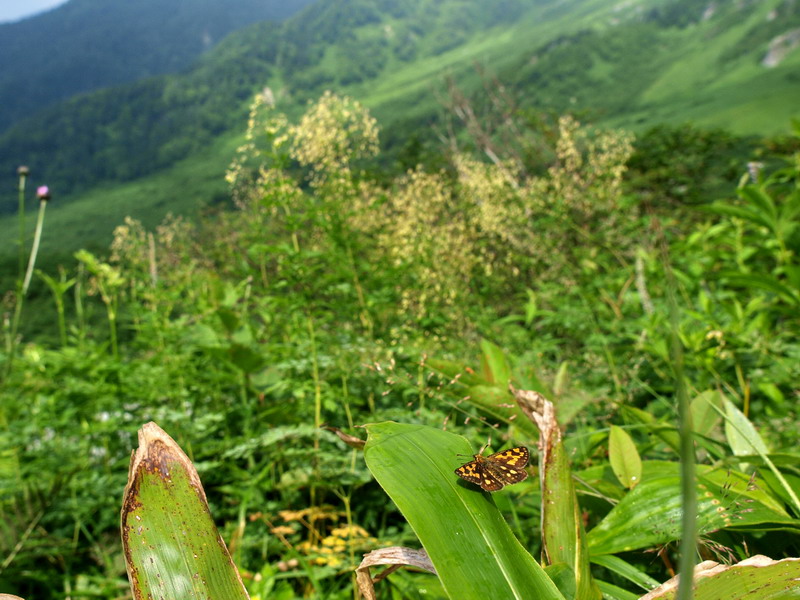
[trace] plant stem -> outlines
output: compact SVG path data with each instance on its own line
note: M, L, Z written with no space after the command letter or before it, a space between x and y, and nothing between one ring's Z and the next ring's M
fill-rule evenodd
M27 177L27 170L20 170L19 175L19 185L18 183L19 199L18 215L19 225L19 266L18 274L21 278L25 265L25 250L24 246L25 234L25 201L24 197Z
M693 580L696 550L696 539L697 493L695 475L695 462L693 428L689 401L683 372L683 349L679 334L679 318L675 291L677 286L670 265L666 242L663 242L664 263L667 277L667 299L669 307L670 329L670 352L675 381L677 401L680 461L682 507L682 520L679 565L678 571L680 575L676 600L691 600L693 596Z
M359 316L363 326L366 330L369 337L372 338L373 332L373 323L368 311L363 290L358 273L351 246L346 240L345 242L346 250L354 282L354 286L357 294L358 301L361 311Z
M78 265L78 272L76 276L76 283L74 292L75 310L77 320L79 347L81 349L86 333L85 319L82 299L82 292L85 267L83 263L79 262Z
M313 462L316 481L318 479L319 457L319 435L321 423L321 389L319 373L319 368L313 320L310 315L307 318L307 323L312 354L312 374L314 382L314 425L315 429L314 446L314 457ZM310 491L311 493L311 505L314 506L316 486L312 484Z
M17 336L24 300L32 275L38 252L47 201L47 198L40 198L40 204L35 234L27 269L24 279L21 284L18 284L14 313L9 336L7 340L7 359L5 373L6 378L10 375L16 351L17 341ZM20 185L24 190L24 184ZM24 235L24 228L22 232Z
M65 311L63 297L58 294L55 298L57 314L59 337L62 348L67 346L67 339L65 317Z
M40 199L39 209L33 243L27 269L23 283L22 290L23 297L26 293L29 286L37 256L40 243L45 211L47 203L45 198Z
M119 361L119 354L117 334L116 305L116 297L106 302L110 333L110 339L112 354L115 360Z

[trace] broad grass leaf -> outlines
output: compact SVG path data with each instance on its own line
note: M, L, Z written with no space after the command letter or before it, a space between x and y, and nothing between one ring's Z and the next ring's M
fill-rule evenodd
M701 393L692 400L690 407L693 428L694 432L702 436L707 436L720 421L724 398L723 394L716 390L708 390Z
M643 481L625 496L587 536L591 556L610 554L658 546L679 539L681 534L682 503L678 463L643 462ZM724 528L760 530L788 529L800 532L800 520L791 518L777 501L764 490L766 484L753 483L748 475L735 471L716 470L710 467L698 466L697 500L698 504L697 528L701 534Z
M612 426L609 435L609 459L613 472L622 485L631 490L641 481L642 469L641 459L635 444L632 439L625 430L617 426Z
M724 403L725 407L725 435L732 452L736 456L740 456L756 454L761 454L765 455L770 452L763 440L749 419L729 400L725 399Z
M560 571L559 587L565 594L578 600L599 600L602 594L592 578L585 533L581 517L581 509L578 503L567 451L564 446L561 429L555 415L555 406L538 392L530 390L519 390L512 387L511 391L520 407L529 419L535 422L540 431L539 448L540 476L542 496L546 501L542 503L542 524L543 554L549 567L562 564L568 567L567 571ZM563 582L566 577L574 578L573 586L566 586ZM565 590L576 590L568 595Z
M602 555L592 558L592 563L602 567L622 577L638 586L642 589L648 591L658 587L659 582L651 577L639 568L616 556L612 555Z
M460 600L563 599L562 595L540 566L518 541L494 503L490 494L458 478L453 471L466 460L457 456L474 452L463 437L430 427L385 422L366 426L369 435L365 450L365 459L369 469L412 527L436 568L442 584L451 599Z
M507 389L511 374L511 370L507 360L501 348L486 339L482 339L480 343L482 353L481 356L482 370L487 380L492 383L503 389Z
M247 600L249 597L227 549L214 524L198 474L190 460L170 436L154 423L148 423L139 432L139 447L131 461L128 483L125 489L121 518L121 529L124 555L134 598L146 598Z
M735 565L725 565L707 561L696 566L694 572L693 597L697 600L785 600L800 599L800 587L797 583L800 578L800 558L791 558L775 561L763 555L755 555ZM678 577L674 577L663 585L644 596L639 600L672 600L677 598Z

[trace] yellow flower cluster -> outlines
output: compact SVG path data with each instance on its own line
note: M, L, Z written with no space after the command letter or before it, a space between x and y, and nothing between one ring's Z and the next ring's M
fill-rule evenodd
M349 171L352 161L377 155L378 149L378 129L376 121L363 106L354 100L341 97L328 90L318 102L310 107L297 125L289 128L289 133L292 139L291 156L302 165L309 167L320 176L329 175Z
M378 126L367 110L356 101L328 92L311 105L296 125L291 125L259 96L252 105L246 140L227 174L240 205L276 230L304 218L303 227L292 230L293 246L325 250L327 228L348 227L347 235L360 237L359 245L375 253L374 264L385 258L404 275L398 282L399 310L418 316L467 304L476 276L491 277L498 290L520 276L542 280L555 278L567 286L576 246L602 243L615 248L625 240L603 239L625 215L619 210L623 172L633 144L628 134L585 129L572 117L561 117L551 167L535 176L527 176L519 160L505 160L493 154L491 164L458 153L453 159L457 180L446 174L412 170L385 188L359 178L354 168L358 161L378 153ZM310 191L285 168L293 161L304 168ZM451 310L455 322L462 311Z
M354 524L339 525L340 520L346 515L327 506L317 506L296 510L280 510L278 515L287 524L270 527L270 532L281 539L283 543L306 556L314 564L338 567L353 559L353 552L364 549L372 549L377 543L377 539L373 537L363 528ZM298 523L306 529L309 535L308 539L295 543L289 539L300 534L293 523ZM254 518L261 518L260 512ZM283 563L285 568L289 563ZM327 527L324 522L330 523Z

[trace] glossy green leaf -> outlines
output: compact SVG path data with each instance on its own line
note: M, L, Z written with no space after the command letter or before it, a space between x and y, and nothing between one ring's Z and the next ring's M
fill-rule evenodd
M682 501L678 463L659 463L652 468L647 462L643 464L643 482L627 494L588 535L588 545L593 556L658 546L679 539L681 534ZM714 469L698 465L697 499L698 503L698 532L703 533L725 528L766 530L775 529L800 530L800 520L791 518L776 499L766 492L766 484L753 483L748 475L731 470Z
M601 555L592 558L592 563L597 564L637 585L644 590L650 590L658 587L659 582L637 567L618 557L613 555Z
M486 339L482 339L480 344L482 353L481 357L482 369L488 381L496 385L502 389L507 389L511 374L510 366L501 348Z
M180 447L156 423L148 423L139 432L139 447L132 459L123 501L121 528L124 555L134 598L163 598L187 600L223 599L228 600L247 600L248 596L237 570L210 514L204 491L195 468Z
M723 397L722 393L716 390L708 390L701 393L692 400L690 407L694 432L702 436L706 436L711 432L721 419L720 413L723 405Z
M459 455L474 452L463 437L429 427L386 422L367 426L369 436L365 450L366 464L378 482L401 511L429 555L450 598L460 600L563 599L562 595L540 566L514 536L489 493L455 475L454 470L467 460Z
M730 447L734 455L738 456L754 454L768 454L769 450L761 437L751 422L732 402L725 400L725 433Z
M612 426L609 435L609 460L614 474L624 487L631 489L641 481L642 471L641 459L635 444L632 439L625 430L617 426Z
M757 555L734 565L722 565L712 562L699 564L694 574L693 596L695 600L800 600L800 587L797 583L800 578L800 559L792 558L776 561L764 556ZM641 600L674 600L677 596L677 578L674 578L646 596Z

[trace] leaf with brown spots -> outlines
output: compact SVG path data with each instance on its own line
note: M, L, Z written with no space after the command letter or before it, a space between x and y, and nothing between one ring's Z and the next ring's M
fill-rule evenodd
M148 423L138 432L139 448L132 457L121 513L121 532L126 565L134 599L143 600L148 598L245 600L249 598L225 544L218 532L209 511L205 493L196 470L189 459L174 440L154 423Z

